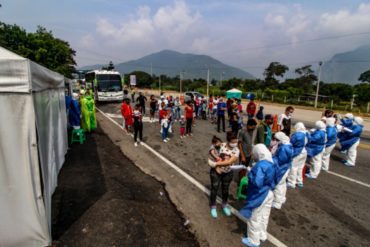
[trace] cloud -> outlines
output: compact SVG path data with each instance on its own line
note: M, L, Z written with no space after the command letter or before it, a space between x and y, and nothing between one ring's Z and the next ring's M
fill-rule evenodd
M347 10L340 10L334 13L326 13L322 14L318 23L319 28L323 31L327 31L337 33L351 33L364 31L368 31L370 28L370 4L361 3L354 13Z

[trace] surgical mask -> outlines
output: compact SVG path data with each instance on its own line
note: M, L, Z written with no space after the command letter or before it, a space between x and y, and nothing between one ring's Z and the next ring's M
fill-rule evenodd
M237 143L229 143L229 146L233 148L237 147Z
M346 119L341 119L341 121L344 127L351 127L353 125L353 121L350 119L344 118Z
M291 117L292 115L291 111L290 113L289 111L288 116Z

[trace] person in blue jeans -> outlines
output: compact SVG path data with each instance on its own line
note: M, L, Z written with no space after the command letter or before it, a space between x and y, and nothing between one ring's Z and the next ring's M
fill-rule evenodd
M225 112L227 109L226 104L223 100L223 98L220 98L219 103L217 105L217 131L220 132L220 126L222 120L223 133L224 131L225 133Z

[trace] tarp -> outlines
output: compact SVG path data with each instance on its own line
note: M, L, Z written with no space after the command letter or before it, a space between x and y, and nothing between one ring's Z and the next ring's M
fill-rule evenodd
M57 185L57 176L64 162L64 157L67 151L67 127L64 90L64 77L37 64L8 51L0 47L0 173L0 246L46 246L51 244L51 201L52 195Z
M234 88L226 92L226 97L229 98L236 98L241 99L242 91L241 91L237 89Z

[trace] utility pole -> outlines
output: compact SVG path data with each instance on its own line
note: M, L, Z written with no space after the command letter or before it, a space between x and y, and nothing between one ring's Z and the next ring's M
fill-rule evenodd
M321 72L321 68L323 64L323 63L321 60L319 63L319 67L318 78L316 91L315 102L314 107L317 108L318 100L319 92L320 82Z
M152 62L151 65L151 69L150 72L151 70L150 74L152 78L153 77L153 73Z
M208 80L210 80L209 76L210 78L210 72L208 68L207 71L207 101L209 98L209 85L210 81Z
M161 75L159 75L159 94L161 94Z

